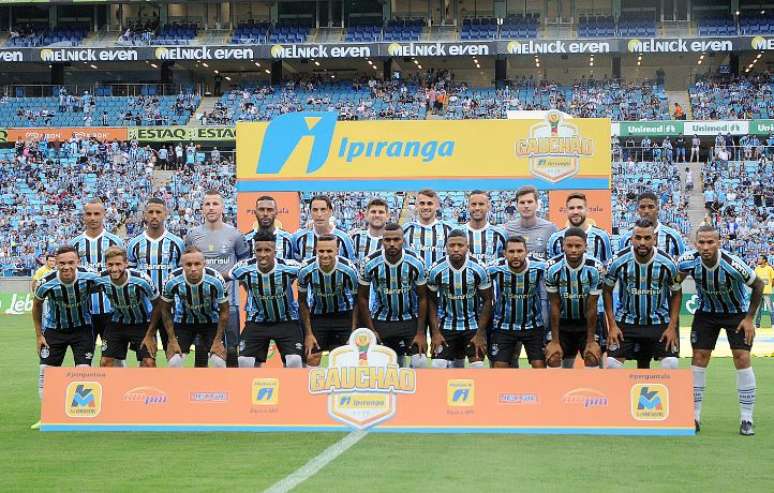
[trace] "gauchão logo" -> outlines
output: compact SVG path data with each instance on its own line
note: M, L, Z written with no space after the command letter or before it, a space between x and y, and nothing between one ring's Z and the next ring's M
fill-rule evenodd
M669 395L668 388L661 384L637 384L633 385L630 392L631 400L631 409L632 415L636 420L653 421L659 421L667 419L669 412Z
M563 116L559 111L551 110L546 115L545 122L533 125L530 129L528 138L517 140L515 154L519 157L528 157L530 171L533 175L553 183L572 177L580 171L580 158L593 155L593 141L581 135L578 127L565 121Z
M474 405L475 401L475 382L471 379L453 379L447 381L447 405L453 407L470 407Z
M281 115L270 122L264 136L256 169L258 174L279 174L289 161L300 165L305 163L303 159L308 154L305 164L305 172L309 174L316 172L331 158L331 148L337 123L337 112L298 112ZM420 162L427 163L439 157L450 157L454 154L455 145L454 141L419 140L355 140L348 137L340 137L333 152L336 158L347 163L359 162L364 160L385 159L417 158Z
M413 369L397 367L397 354L391 349L377 344L373 332L361 327L351 334L347 345L334 349L329 356L329 369L317 368L310 370L308 374L309 392L313 394L328 394L328 412L331 417L360 429L364 429L391 418L395 413L397 401L396 395L402 393L414 393L416 386L416 375Z
M81 418L92 418L97 416L101 412L102 389L101 384L97 382L72 382L66 387L65 410L66 415L70 417Z

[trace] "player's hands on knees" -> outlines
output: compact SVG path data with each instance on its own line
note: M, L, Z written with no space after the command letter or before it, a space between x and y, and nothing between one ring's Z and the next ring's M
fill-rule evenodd
M597 366L601 359L601 348L597 342L592 340L586 344L583 353L584 363L588 366Z
M156 340L154 336L145 336L140 346L145 348L151 358L155 359L158 349Z
M679 342L676 328L670 324L661 336L660 341L664 342L665 346L668 351L671 349L673 350L678 347Z
M427 336L423 333L417 333L417 334L412 341L411 345L416 345L417 347L418 354L426 354L427 350Z
M560 364L563 357L563 352L560 343L553 339L546 345L545 352L546 361L556 364L557 360Z
M313 334L309 334L305 336L304 348L305 346L306 358L309 359L313 353L320 352L320 348L318 342Z
M623 335L620 329L616 323L611 323L608 332L608 346L616 345L620 345L623 340Z
M474 347L476 351L476 355L482 360L486 357L487 353L486 340L486 335L482 333L476 333L472 339L471 338L471 343Z
M446 341L444 337L438 332L431 335L431 350L433 355L437 355L442 351L444 346L446 345Z
M44 335L40 334L42 335L37 336L36 346L37 348L37 352L39 353L41 352L43 348L49 348L49 345L48 345Z
M736 330L737 334L738 333L743 330L745 343L748 345L752 345L755 335L755 327L752 318L745 317L739 324Z
M182 351L178 342L174 338L170 338L167 345L167 349L166 354L167 360L172 359L170 358L176 354L182 355Z
M227 358L226 350L224 345L222 341L218 339L215 339L210 349L210 353L216 355L225 361Z

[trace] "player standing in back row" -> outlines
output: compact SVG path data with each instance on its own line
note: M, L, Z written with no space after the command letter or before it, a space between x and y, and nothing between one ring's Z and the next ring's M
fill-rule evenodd
M697 230L696 241L697 249L687 252L680 258L678 267L681 275L694 277L699 298L699 306L694 316L691 333L691 342L693 347L692 370L694 382L694 405L696 432L700 431L701 413L706 380L706 371L721 328L725 329L736 369L736 382L741 414L740 435L753 435L753 412L756 396L756 379L751 365L750 352L755 334L753 315L760 304L763 291L763 283L756 276L754 271L739 258L720 248L720 235L712 226L702 226Z
M91 199L85 205L83 211L84 232L76 237L70 242L75 248L78 254L81 265L98 273L105 268L105 252L112 246L124 246L123 241L117 236L104 230L105 209L100 199ZM95 338L98 336L102 339L112 320L112 308L108 299L104 293L95 293L91 299L91 322ZM125 366L125 360L116 360L116 366Z
M356 231L351 235L354 248L356 255L356 265L361 266L364 259L376 251L381 249L385 225L389 218L389 208L387 202L380 198L374 198L369 201L366 208L366 228Z
M276 200L270 196L261 196L256 199L255 208L256 228L243 236L251 254L255 251L254 240L255 235L260 231L268 232L276 237L277 241L276 250L278 258L289 260L293 260L293 235L290 233L279 228L276 220L278 212Z
M293 244L295 259L300 262L310 258L314 257L319 235L332 235L337 238L338 250L338 255L356 262L356 254L350 238L345 232L332 224L333 204L329 197L322 195L315 195L310 201L309 205L312 224L310 228L300 229L293 235Z
M165 224L168 214L165 202L159 198L150 198L147 203L143 215L145 226L143 233L129 241L127 245L127 254L129 266L142 272L150 278L159 293L162 291L164 281L171 272L179 267L182 254L185 248L183 240L165 229ZM163 348L166 352L168 341L167 333L160 323L153 330L160 330L160 334Z
M185 239L186 246L194 246L205 256L206 266L219 272L227 283L230 310L228 323L224 336L224 342L227 353L226 363L228 367L237 367L240 330L239 294L236 282L228 277L229 270L240 260L251 256L243 236L235 227L224 223L223 219L224 209L224 197L217 191L211 190L206 192L203 198L202 211L205 222L200 226L190 231ZM203 365L206 361L206 355L210 348L200 340L197 350L197 365Z
M435 263L446 255L445 249L448 235L451 230L451 226L438 219L437 215L440 205L438 194L434 191L429 189L425 189L418 192L416 196L417 221L404 224L403 229L406 248L413 250L423 261L427 270Z

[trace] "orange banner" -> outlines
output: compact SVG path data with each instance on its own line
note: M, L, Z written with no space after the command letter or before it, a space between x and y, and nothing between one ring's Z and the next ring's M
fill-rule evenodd
M667 435L694 435L692 381L688 370L559 370L555 371L494 369L416 370L389 365L383 367L363 366L335 367L327 369L159 369L47 368L41 430L46 431L337 431L365 427L373 431Z
M94 137L101 141L108 140L120 140L124 141L128 139L128 132L126 128L104 127L83 127L63 128L9 128L7 131L7 142L13 142L20 140L39 139L45 136L48 141L64 141L68 140L74 136L77 138L87 138Z
M592 223L608 232L612 232L612 219L611 196L610 190L583 190L582 192L586 195L587 201L587 216L594 222ZM567 197L577 190L553 190L549 192L549 215L548 219L555 224L561 229L568 225L565 206Z

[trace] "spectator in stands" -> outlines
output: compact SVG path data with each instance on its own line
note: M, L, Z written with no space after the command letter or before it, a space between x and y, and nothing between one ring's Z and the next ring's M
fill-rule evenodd
M691 141L691 150L690 161L699 163L700 153L701 141L698 135L694 134ZM694 160L695 157L695 162Z
M673 116L675 120L684 120L686 119L686 115L681 105L677 102L675 102L674 105Z

